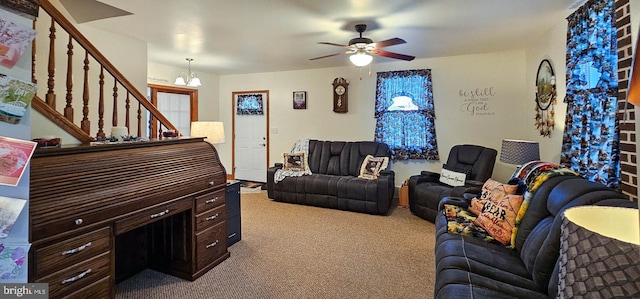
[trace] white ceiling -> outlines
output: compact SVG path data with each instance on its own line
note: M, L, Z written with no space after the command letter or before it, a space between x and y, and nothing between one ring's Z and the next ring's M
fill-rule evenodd
M425 58L460 55L522 48L569 15L572 10L585 0L327 0L119 0L73 0L60 0L74 16L87 15L90 10L93 21L87 21L86 25L130 36L148 42L148 60L152 62L186 68L186 57L194 58L192 65L193 70L223 75L228 74L278 71L343 66L349 65L348 58L343 55L312 61L308 59L343 51L340 47L317 44L322 41L344 44L358 35L351 25L362 22L371 27L362 35L377 41L398 37L404 39L408 43L389 47L384 50ZM373 63L382 63L396 60L375 56ZM95 17L96 11L103 12L105 17L116 15L120 16L103 19ZM109 5L118 9L111 10Z

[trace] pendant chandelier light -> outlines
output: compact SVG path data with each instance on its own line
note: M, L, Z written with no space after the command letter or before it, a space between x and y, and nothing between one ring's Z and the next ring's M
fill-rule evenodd
M188 62L188 72L187 74L183 73L180 73L173 84L177 85L193 87L197 87L201 86L201 84L200 79L196 76L195 72L191 72L191 64L192 58L185 58Z

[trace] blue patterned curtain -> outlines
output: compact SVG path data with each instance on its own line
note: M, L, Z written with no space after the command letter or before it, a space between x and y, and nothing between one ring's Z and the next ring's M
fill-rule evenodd
M236 115L262 115L264 114L262 94L249 94L245 95L238 95L237 102Z
M592 181L602 183L614 189L618 188L620 163L619 158L619 129L616 117L618 87L617 66L618 62L615 9L613 0L590 0L568 17L567 50L567 61L566 70L567 88L565 102L567 106L566 123L562 146L561 163Z
M375 112L376 122L375 141L387 144L391 151L393 160L421 159L434 160L439 160L436 138L434 106L430 69L415 70L384 72L378 72L377 78ZM413 110L388 110L394 103L393 99L399 96L410 97L413 104Z

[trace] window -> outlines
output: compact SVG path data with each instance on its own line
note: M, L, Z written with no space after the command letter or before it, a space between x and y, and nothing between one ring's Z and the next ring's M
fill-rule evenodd
M568 22L566 71L567 69L567 84L565 101L567 105L567 110L560 162L590 180L604 184L617 190L620 174L619 126L616 119L618 88L618 58L615 19L616 21L615 5L613 1L589 1L567 18Z
M375 140L386 144L390 147L392 160L422 159L433 160L439 160L436 140L435 125L435 119L431 78L431 70L409 70L405 71L379 72L377 76L375 114L376 122Z

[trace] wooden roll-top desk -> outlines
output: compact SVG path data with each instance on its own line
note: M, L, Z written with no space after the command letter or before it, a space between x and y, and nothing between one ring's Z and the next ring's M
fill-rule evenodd
M227 247L225 195L226 173L213 146L201 138L180 138L143 142L37 149L31 161L29 212L30 230L29 281L48 283L50 298L114 298L116 283L146 268L150 268L193 281L230 256Z

